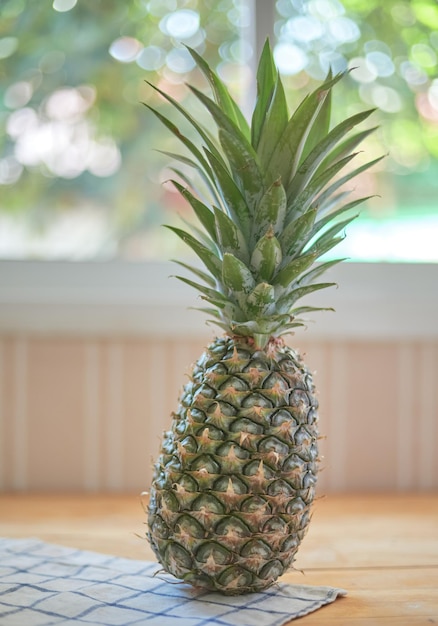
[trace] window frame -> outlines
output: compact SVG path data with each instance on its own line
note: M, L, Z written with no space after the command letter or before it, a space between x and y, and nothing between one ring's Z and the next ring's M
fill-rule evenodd
M64 262L3 261L0 265L0 334L49 334L106 336L110 335L139 336L204 336L222 331L214 326L206 327L204 314L189 309L202 305L196 291L172 277L182 269L170 262L136 262L114 261ZM318 312L311 315L308 329L296 333L310 339L338 338L343 339L393 339L438 338L438 290L431 288L437 284L438 265L434 264L363 263L345 262L327 272L327 279L339 285L308 296L306 302L316 306L333 307L336 312Z

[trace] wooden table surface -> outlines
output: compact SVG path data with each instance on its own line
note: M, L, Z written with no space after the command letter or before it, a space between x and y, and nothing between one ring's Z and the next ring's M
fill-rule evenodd
M346 589L349 595L295 622L303 626L406 626L438 624L438 494L408 495L381 495L331 495L316 502L309 531L301 546L296 564L303 572L293 571L282 578L288 582L315 585L329 585ZM135 495L61 495L14 494L0 496L0 537L36 537L49 542L136 559L153 559L153 555L145 538L145 517L139 497Z

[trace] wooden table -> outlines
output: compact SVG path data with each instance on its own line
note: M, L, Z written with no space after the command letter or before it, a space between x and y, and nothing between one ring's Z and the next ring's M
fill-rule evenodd
M301 547L296 564L305 573L293 572L284 577L285 581L316 585L330 585L347 589L348 595L296 622L304 626L406 626L438 624L438 495L331 495L316 502L309 532ZM137 559L154 559L145 537L145 516L138 495L21 495L0 495L0 536L15 537L36 537L49 542Z

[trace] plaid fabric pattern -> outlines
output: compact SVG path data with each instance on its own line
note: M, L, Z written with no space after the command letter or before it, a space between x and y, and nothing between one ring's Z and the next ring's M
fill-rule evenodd
M345 592L339 589L281 583L262 593L233 597L197 590L170 577L158 574L160 568L156 563L126 559L49 544L35 539L0 539L0 625L5 626L52 626L71 623L98 626L233 626L280 626L293 619L307 614L334 600Z

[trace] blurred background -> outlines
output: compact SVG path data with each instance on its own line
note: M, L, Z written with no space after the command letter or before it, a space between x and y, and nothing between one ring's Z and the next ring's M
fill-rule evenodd
M168 426L185 373L213 334L197 313L186 311L195 297L166 277L174 271L167 260L190 254L163 225L191 219L190 210L166 182L177 164L159 151L181 151L174 138L141 103L146 102L169 114L168 108L147 83L152 82L191 109L201 121L205 113L189 95L186 82L207 88L185 47L192 46L205 56L249 115L255 98L254 77L257 58L266 37L270 38L292 110L329 71L352 70L334 91L333 124L364 108L376 107L368 126L379 128L363 145L365 160L388 155L355 183L355 193L372 195L335 254L351 259L334 273L341 289L325 294L323 305L335 305L336 315L323 314L304 332L291 339L315 369L321 404L322 449L326 457L320 483L322 491L371 490L420 490L438 487L438 394L438 280L438 4L433 0L129 0L123 3L112 0L3 0L0 6L0 488L6 490L139 490L147 488L161 432Z

